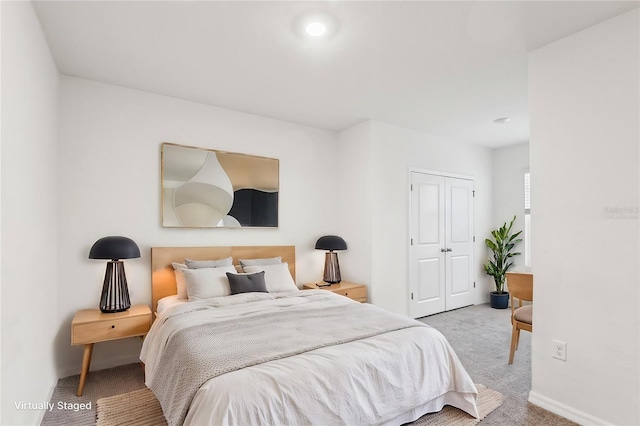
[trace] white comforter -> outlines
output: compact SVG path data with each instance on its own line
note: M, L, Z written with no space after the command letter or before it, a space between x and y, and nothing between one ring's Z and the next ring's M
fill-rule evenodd
M478 417L475 401L477 390L445 338L436 330L427 326L407 328L343 344L316 349L297 355L233 371L213 378L200 387L192 401L185 421L186 425L256 425L345 424L352 425L399 424L415 420L425 413L438 411L447 403ZM145 364L147 380L165 367L159 363L162 349L171 335L188 326L284 309L290 306L318 309L355 302L326 290L274 294L249 293L183 304L168 309L157 318L143 346L141 359ZM238 330L239 333L251 333L251 330ZM350 326L346 317L344 327Z

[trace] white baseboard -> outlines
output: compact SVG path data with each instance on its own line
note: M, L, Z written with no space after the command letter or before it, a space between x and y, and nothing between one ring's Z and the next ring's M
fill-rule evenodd
M46 398L46 401L51 401L54 392L57 385L57 378L51 385ZM34 411L34 413L38 413L38 417L37 421L32 424L35 424L39 425L42 423L44 416L47 412L43 410L37 410L39 411Z
M530 391L528 401L533 404L553 413L559 415L584 426L602 426L609 425L610 423L589 414L581 411L562 403L533 391Z

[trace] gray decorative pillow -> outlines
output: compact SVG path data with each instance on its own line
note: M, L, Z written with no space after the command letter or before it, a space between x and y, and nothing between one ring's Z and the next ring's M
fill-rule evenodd
M282 263L282 259L280 255L276 257L269 258L251 259L240 259L238 260L242 268L246 266L258 266L278 264Z
M232 296L234 294L253 292L267 292L264 276L264 271L250 274L236 274L227 272L226 274L228 278Z
M185 262L188 268L190 269L213 268L226 266L230 266L234 263L232 257L227 257L229 258L214 260L199 260L185 259Z

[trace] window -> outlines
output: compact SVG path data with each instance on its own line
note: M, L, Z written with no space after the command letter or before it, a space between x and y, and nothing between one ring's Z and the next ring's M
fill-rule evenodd
M525 214L524 229L524 244L525 266L531 266L531 242L530 233L531 229L530 200L530 172L524 172L524 210Z

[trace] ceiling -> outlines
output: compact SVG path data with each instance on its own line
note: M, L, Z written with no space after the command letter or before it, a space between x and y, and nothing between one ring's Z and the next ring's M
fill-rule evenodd
M34 4L55 60L61 73L329 130L341 130L369 118L428 133L450 140L488 147L499 147L528 141L527 52L639 6L638 1L352 1L283 1L231 2L208 1L42 1ZM296 23L304 14L318 11L332 15L337 25L334 33L326 39L311 39L298 33ZM498 117L511 117L508 124L492 123Z

